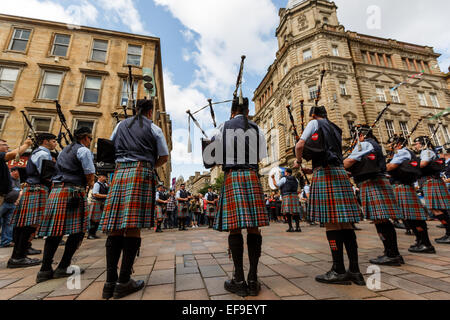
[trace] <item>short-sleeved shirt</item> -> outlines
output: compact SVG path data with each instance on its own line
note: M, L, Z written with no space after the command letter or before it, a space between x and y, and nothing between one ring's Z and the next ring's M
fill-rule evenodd
M156 141L157 155L159 157L168 156L169 154L167 143L163 132L162 129L153 123L151 125L152 133ZM129 162L134 162L138 161L137 159L130 157L120 157L116 159L116 162L120 163ZM118 128L120 124L118 124L115 128L110 138L110 140L114 140L115 137L117 133Z
M282 177L284 178L281 178L279 182L277 184L280 189L286 182L287 182L286 177Z
M311 136L319 130L319 124L317 120L313 120L309 122L304 131L301 137L301 140L307 141Z
M437 159L437 155L431 150L427 149L421 152L420 157L421 161L427 162L431 162Z
M84 171L85 175L94 174L95 174L96 170L95 171L94 158L92 152L86 147L82 147L78 149L77 153L77 157L81 163Z
M40 146L36 152L31 156L31 160L35 166L36 166L39 173L40 174L41 174L43 162L45 160L52 161L52 157L49 149L46 148L42 146Z
M398 151L394 156L391 162L390 162L391 164L400 165L404 162L407 161L411 160L411 155L409 151L405 148L399 150Z
M360 143L361 147L361 150L359 150L359 146L357 145L349 157L349 159L352 159L357 161L361 161L363 157L370 153L370 152L374 151L374 148L372 144L368 142L364 141Z

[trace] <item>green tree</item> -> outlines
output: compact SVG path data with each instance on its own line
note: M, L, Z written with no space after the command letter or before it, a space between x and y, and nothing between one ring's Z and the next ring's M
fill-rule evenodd
M200 193L203 195L205 195L210 187L218 192L221 192L222 187L224 183L224 175L225 174L221 173L214 184L212 185L205 184L203 188L198 191L198 193Z

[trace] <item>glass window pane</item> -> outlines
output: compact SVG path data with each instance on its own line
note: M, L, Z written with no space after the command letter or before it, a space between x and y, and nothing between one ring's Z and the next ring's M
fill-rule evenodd
M68 47L63 45L56 45L54 46L53 55L57 56L66 57L67 55Z
M85 86L86 89L93 89L100 90L102 81L102 79L98 77L86 77Z
M99 90L93 89L85 89L83 100L83 102L88 103L96 103L98 102L99 94Z
M40 98L43 99L52 100L56 100L58 97L59 90L59 86L49 85L44 85L41 91L41 93Z
M108 46L108 41L99 40L95 40L94 43L94 49L106 51Z
M69 45L70 41L70 36L68 35L56 35L55 38L55 44Z
M75 129L76 130L77 130L83 127L87 127L88 128L92 131L94 126L94 121L82 120L77 120L77 125Z
M14 88L15 82L9 81L0 81L0 96L11 96L13 92Z
M105 62L106 60L106 53L107 52L103 51L94 50L92 56L92 60L94 61L98 61Z
M142 47L140 46L129 45L128 48L128 54L133 55L139 55L139 56L141 55Z
M5 118L5 115L4 114L0 114L0 131L2 129Z
M51 119L45 118L34 118L33 125L34 128L36 132L48 132L50 131Z
M44 83L45 84L59 86L61 83L62 75L61 73L45 72Z
M131 65L140 66L141 61L141 57L139 56L132 55L128 55L127 64Z
M27 46L27 40L14 40L12 45L11 50L18 51L25 51Z
M29 40L29 39L31 32L30 30L24 30L22 29L20 33L20 38L24 40Z
M1 77L0 75L0 80L11 81L16 81L17 79L18 74L19 70L18 69L2 68L4 69L0 69Z

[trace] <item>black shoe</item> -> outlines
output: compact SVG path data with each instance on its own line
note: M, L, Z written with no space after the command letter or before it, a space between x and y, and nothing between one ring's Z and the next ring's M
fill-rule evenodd
M184 227L183 226L182 231L187 231L186 227Z
M144 281L140 280L136 281L132 279L131 279L126 283L124 284L120 283L116 283L113 294L114 299L119 299L134 293L144 288L145 284Z
M161 233L164 232L160 229L156 229L155 233L156 232L157 233Z
M443 228L444 230L445 226L441 224L436 226L438 227L436 228Z
M404 224L403 223L395 222L393 223L395 228L398 229L403 229L405 230L406 228Z
M256 281L248 280L248 295L251 296L258 296L261 290L261 285L259 281L257 279Z
M293 228L289 228L286 232L290 232L288 233L294 232L294 229Z
M353 273L349 271L347 271L347 278L353 282L355 284L361 286L366 286L366 283L362 274L363 273L357 272L359 273Z
M57 268L54 272L54 276L53 274L54 279L64 278L72 276L74 274L73 272L71 273L67 272L67 269L63 269ZM85 272L85 270L81 268L80 269L80 274L84 274Z
M184 230L180 227L180 228L177 229L180 231Z
M444 237L437 239L435 239L435 242L441 244L450 244L450 236L446 235Z
M94 235L88 235L87 239L90 240L94 240L99 239Z
M61 240L60 244L59 242L59 246L64 246L66 244L64 240Z
M393 258L391 258L385 255L386 256L378 257L380 258L370 260L370 263L373 264L377 265L396 266L401 266L401 262L400 261L397 257Z
M316 276L315 280L318 282L328 284L330 284L351 285L351 280L349 277L348 273L340 274L339 274L333 270L330 271L323 275Z
M407 230L405 233L405 235L413 235L412 231L411 230Z
M301 228L296 228L295 232L302 232Z
M115 282L106 282L103 288L102 298L105 299L110 299L113 297L114 291L116 284Z
M31 247L27 249L27 255L40 255L42 252L42 250L38 250Z
M39 283L51 280L53 279L53 274L54 274L53 270L48 270L50 271L39 271L36 278L36 283Z
M356 226L353 228L353 230L358 231L362 231L362 229L361 229Z
M225 290L226 290L239 296L244 297L248 296L248 289L247 285L245 281L240 282L236 282L233 278L232 280L229 280L225 281L224 286Z
M407 251L414 253L420 253L435 254L436 252L434 247L432 246L430 246L428 247L422 244L422 245L412 248L411 248Z
M405 263L405 262L402 256L400 255L396 257L400 263L400 264L404 265Z
M421 244L421 242L420 241L416 241L416 243L410 246L410 249L413 249L420 246Z
M20 259L12 259L14 258L9 259L8 263L7 264L7 268L12 268L10 269L19 268L23 268L36 266L41 264L42 262L42 260L36 259L31 259L27 257Z

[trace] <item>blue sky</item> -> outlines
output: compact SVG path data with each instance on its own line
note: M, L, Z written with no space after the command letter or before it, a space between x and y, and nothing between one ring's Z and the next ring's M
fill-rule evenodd
M161 38L165 88L166 107L174 122L173 176L186 178L198 171L204 171L201 161L199 140L201 135L195 128L191 138L194 145L194 154L187 154L188 139L186 109L195 110L207 104L208 97L218 101L231 99L241 54L247 55L244 83L244 94L250 98L269 66L273 62L277 48L275 30L279 23L278 10L287 5L288 0L76 0L15 0L0 2L0 13L25 16L156 36ZM447 70L450 63L450 37L447 14L450 10L450 0L433 0L433 6L428 1L414 0L336 0L340 22L347 30L409 42L432 46L443 55L440 59L441 70ZM379 7L381 22L380 29L367 29L368 11L373 4ZM208 110L198 115L203 127L211 134L212 126ZM229 117L229 104L216 107L218 121L222 122Z

